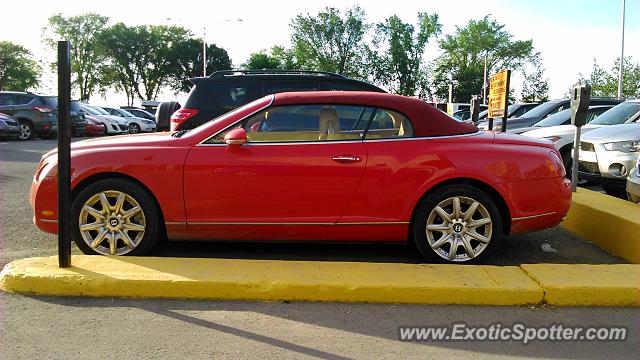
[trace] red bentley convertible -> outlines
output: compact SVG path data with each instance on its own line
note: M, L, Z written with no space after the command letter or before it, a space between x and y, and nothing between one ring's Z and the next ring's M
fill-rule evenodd
M72 144L73 238L84 254L137 255L148 253L160 240L261 240L413 242L428 261L459 262L478 261L497 249L504 235L540 230L556 225L568 211L571 194L560 156L550 142L516 135L479 131L475 126L458 122L420 100L395 95L364 92L309 92L275 94L255 101L188 132L144 134L81 141ZM35 223L42 231L57 233L56 155L54 150L44 155L35 173L30 196Z

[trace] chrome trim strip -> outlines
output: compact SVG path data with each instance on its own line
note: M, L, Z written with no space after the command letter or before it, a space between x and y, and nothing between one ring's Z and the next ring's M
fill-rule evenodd
M165 222L165 225L185 225L188 223L186 222Z
M402 225L409 224L409 222L348 222L342 223L320 222L307 222L309 223L301 222L188 222L189 225L256 225L263 226L280 225L287 226L291 225L318 226L324 226L347 225Z
M512 221L516 221L530 219L545 216L552 215L556 213L557 212L550 212L546 213L529 216L512 218Z
M58 220L44 219L40 219L40 221L47 223L58 223Z

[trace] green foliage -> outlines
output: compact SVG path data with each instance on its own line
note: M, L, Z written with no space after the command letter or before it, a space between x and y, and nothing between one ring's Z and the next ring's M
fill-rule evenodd
M27 49L20 45L14 44L8 41L0 41L0 90L4 90L23 91L35 88L39 85L39 74L41 70L39 65L33 58L31 53Z
M82 101L88 101L90 97L103 82L103 64L105 60L105 55L97 50L95 39L100 33L109 21L108 17L92 13L82 14L82 15L66 17L61 14L57 14L49 17L48 24L43 30L43 40L55 51L58 39L69 40L71 44L71 61L72 85L77 88Z
M524 72L524 77L523 88L521 94L522 102L538 102L547 101L549 98L549 91L548 78L544 78L544 70L542 66L542 58L540 53L538 53L532 57L530 64L532 68L532 72Z
M617 97L620 59L618 56L615 61L610 71L606 71L605 69L598 65L595 59L590 77L590 82L592 89L592 96ZM622 92L623 98L636 98L640 97L640 63L633 63L632 57L625 57L623 71L623 81Z
M176 26L162 26L146 25L129 27L122 23L118 23L103 31L98 38L99 49L108 59L108 79L114 83L116 88L125 92L131 101L134 95L141 100L155 99L162 88L169 87L175 90L188 91L190 85L186 82L187 78L201 75L201 58L202 42L192 38L189 30ZM208 48L207 68L208 72L230 68L231 62L225 50L210 44Z
M483 76L484 62L486 57L488 75L504 69L518 70L531 58L533 51L532 40L520 41L512 39L512 35L504 29L504 25L498 23L486 16L479 20L470 20L464 28L457 27L453 34L447 35L438 43L443 53L436 61L434 65L434 84L436 95L441 99L446 99L448 95L448 85L452 80L454 84L453 102L469 102L472 95L480 94L483 83Z
M242 68L247 70L251 70L272 69L281 70L286 69L280 58L275 57L273 49L269 53L264 49L258 52L251 54L249 58L246 62L242 64Z
M417 29L412 25L404 22L396 15L391 16L381 23L377 24L373 44L375 50L369 51L370 67L372 75L377 83L400 95L413 96L419 91L423 96L428 93L427 76L424 60L425 48L430 38L437 36L441 31L441 24L439 24L437 14L430 15L422 12L418 14L418 24Z
M364 36L369 27L365 20L365 13L360 7L356 6L347 10L344 15L334 8L327 8L316 15L299 15L294 18L291 24L292 57L300 69L333 72L356 78L366 79L366 73L364 60L366 47L363 41Z

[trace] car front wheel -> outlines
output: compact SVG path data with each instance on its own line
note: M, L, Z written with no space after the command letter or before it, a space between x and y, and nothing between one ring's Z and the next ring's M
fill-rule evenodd
M140 132L140 126L138 124L132 123L129 127L129 132L132 134L136 134Z
M95 182L83 189L76 197L72 205L72 236L77 245L83 253L90 255L139 255L146 254L157 244L161 229L159 212L152 197L147 190L134 182L122 179L106 179Z
M19 140L32 140L35 134L35 130L33 126L29 121L23 120L19 120L20 129Z
M466 185L451 185L439 189L424 199L415 215L413 232L415 244L427 261L432 262L457 263L476 263L489 257L502 238L502 223L501 214L494 200L484 192L474 187Z

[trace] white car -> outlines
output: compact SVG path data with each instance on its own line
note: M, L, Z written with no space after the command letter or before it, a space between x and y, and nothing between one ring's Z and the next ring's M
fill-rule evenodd
M640 122L604 127L590 132L581 139L580 145L578 169L580 178L601 184L606 193L616 196L624 197L627 177L635 168L640 152Z
M567 174L570 175L572 160L572 151L576 128L573 124L547 127L522 133L521 135L539 138L544 138L552 141L561 154L565 168L567 169ZM640 120L640 99L626 101L617 105L605 112L589 123L581 128L581 137L588 132L605 126L635 122Z
M127 122L120 118L109 115L107 112L96 106L86 104L82 104L82 109L90 115L94 117L99 121L105 126L105 133L111 135L127 134L129 131Z
M143 132L156 132L156 122L148 119L136 117L134 115L123 109L117 108L105 107L101 108L106 111L111 115L120 117L124 119L128 122L129 132L132 134Z

